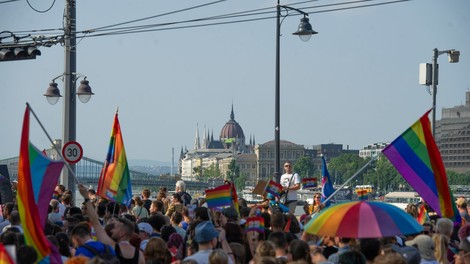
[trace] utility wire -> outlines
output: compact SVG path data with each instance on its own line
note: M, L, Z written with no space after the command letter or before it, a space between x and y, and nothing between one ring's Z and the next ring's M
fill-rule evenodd
M130 27L118 28L114 31L114 29L109 29L109 32L94 34L90 34L88 37L106 36L149 32L182 29L211 26L230 24L237 23L242 23L270 19L275 18L275 11L270 12L265 12L250 14L237 15L231 16L231 14L216 16L217 17L201 18L192 20L172 22L157 24L146 25ZM412 0L397 0L393 1L354 6L329 9L316 11L308 12L310 14L330 12L341 11L369 7L391 4L394 4L402 2L410 1ZM248 19L242 19L230 21L208 23L192 25L178 26L172 26L183 23L191 23L218 19L235 18L250 15L259 15L262 14L269 14L266 16ZM349 2L340 3L309 7L303 7L304 10L315 9L322 7L334 6L357 3L357 1ZM366 2L373 1L375 0L362 0L361 2ZM293 14L293 16L302 15L300 14ZM160 27L162 28L155 28Z
M236 12L227 14L187 20L154 24L134 26L111 28L119 25L123 25L171 14L189 10L217 3L226 0L221 0L209 3L184 9L144 18L115 24L84 31L79 31L76 36L80 41L84 38L107 36L139 33L172 30L183 29L202 27L241 23L271 19L276 17L276 11L264 11L267 10L272 10L274 7L261 8L252 10ZM312 10L320 8L335 7L337 8L306 12L310 14L333 12L362 8L406 2L412 0L397 0L385 2L365 4L367 2L375 2L378 0L361 0L359 1L353 1L330 4L311 6L304 6L300 8L303 10ZM52 31L61 31L61 34L52 35L48 37L44 36L39 37L41 43L45 43L50 42L49 46L59 43L63 37L63 33L62 29L42 29L44 30L20 31L13 33L24 33L29 32L34 33ZM301 2L293 3L288 5L296 5L320 1L318 0L309 0ZM235 20L207 23L203 23L204 21L223 20L233 19ZM339 7L337 6L353 5L355 6ZM254 18L246 18L244 17L259 16ZM292 14L293 17L302 14ZM199 24L187 25L185 24L197 23ZM358 6L357 3L363 3Z
M56 1L57 0L53 0L53 1L51 5L48 9L41 11L43 10L39 10L35 8L30 4L29 0L26 0L26 1L31 9L35 11L36 12L41 13L45 13L52 9L52 8L54 5Z
M21 0L6 0L4 1L0 1L0 4L6 4L6 3L19 1Z

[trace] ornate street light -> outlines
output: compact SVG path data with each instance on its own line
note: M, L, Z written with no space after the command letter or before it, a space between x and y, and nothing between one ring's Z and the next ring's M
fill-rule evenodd
M274 176L276 181L279 182L281 177L280 158L280 37L281 35L280 30L282 22L289 14L290 9L304 15L304 16L301 20L297 31L292 34L294 35L298 35L301 40L305 42L309 40L312 37L310 36L319 33L313 30L308 18L308 13L302 11L298 9L283 5L280 5L279 0L277 2L277 9L276 32L276 67L275 94L275 174ZM285 10L287 14L283 15L281 14L281 9ZM281 16L283 17L281 22Z

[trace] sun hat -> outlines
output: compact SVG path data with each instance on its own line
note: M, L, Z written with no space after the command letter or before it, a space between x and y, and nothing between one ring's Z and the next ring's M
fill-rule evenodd
M434 247L434 243L431 237L427 235L418 235L413 239L409 241L404 242L408 246L417 246L419 252L422 259L427 260L435 260L435 256L434 254L435 250Z
M208 242L217 237L218 237L219 233L215 228L211 221L204 221L197 225L195 229L195 236L194 240L198 243L203 243Z

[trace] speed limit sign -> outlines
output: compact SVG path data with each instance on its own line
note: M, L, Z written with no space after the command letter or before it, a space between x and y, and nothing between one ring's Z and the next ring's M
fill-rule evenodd
M70 163L76 163L81 160L81 159L83 155L83 150L81 146L78 142L73 141L69 141L71 142L66 143L62 149L62 154L65 160Z

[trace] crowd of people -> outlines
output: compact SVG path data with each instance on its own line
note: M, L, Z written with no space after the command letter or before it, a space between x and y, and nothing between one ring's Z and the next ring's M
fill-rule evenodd
M461 263L470 264L470 224L466 224L468 213L466 209L466 201L463 197L456 201L464 221L460 226L449 219L434 217L430 221L423 224L423 231L419 234L378 238L364 238L360 239L328 236L317 236L304 232L303 227L310 219L312 214L321 210L320 194L314 194L314 205L306 205L302 216L295 216L290 208L284 211L275 206L272 200L267 199L258 204L248 204L242 199L238 200L239 209L232 207L217 210L208 209L203 199L193 199L186 191L184 181L178 181L172 194L164 187L160 188L154 200L149 189L144 189L140 195L134 197L129 206L113 203L97 196L94 190L79 185L79 190L84 200L80 207L74 205L71 193L61 185L56 186L55 196L50 203L48 218L44 232L51 244L56 246L62 258L63 263L79 264L84 263L130 263L141 264L166 263L257 264L285 263L362 264L368 263L381 264L389 263L398 264L436 264ZM17 207L13 202L2 205L4 221L0 222L1 240L2 245L15 245L17 250L17 264L34 263L37 255L33 248L26 245L22 236L23 231ZM262 217L264 221L264 229L255 231L246 231L247 218L255 216ZM406 211L417 218L412 204Z

